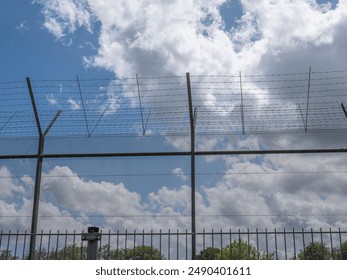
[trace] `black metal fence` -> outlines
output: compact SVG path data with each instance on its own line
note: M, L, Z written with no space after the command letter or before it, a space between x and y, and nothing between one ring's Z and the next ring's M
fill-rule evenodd
M303 230L260 230L252 231L248 230L226 231L203 231L195 234L197 247L195 259L264 259L277 260L300 259L347 259L347 231L339 229L335 230ZM167 231L149 232L141 231L109 232L101 231L98 239L97 259L117 259L121 260L128 259L165 259L169 260L173 259L182 260L193 259L191 247L192 233L187 231ZM84 237L85 232L50 232L41 232L36 235L35 259L44 260L60 260L87 259L87 243ZM29 246L31 234L27 232L0 231L0 259L11 260L29 259Z

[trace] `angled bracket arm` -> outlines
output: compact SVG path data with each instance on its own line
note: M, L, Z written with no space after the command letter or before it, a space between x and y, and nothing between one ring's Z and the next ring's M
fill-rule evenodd
M30 78L27 77L26 80L29 93L31 101L32 106L34 113L36 124L40 138L43 136L40 120L36 104L35 100L31 83Z
M347 111L342 101L341 103L341 107L347 119Z

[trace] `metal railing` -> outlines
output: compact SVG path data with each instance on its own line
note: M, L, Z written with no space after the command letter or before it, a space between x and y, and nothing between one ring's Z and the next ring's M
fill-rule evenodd
M92 255L89 249L96 250L94 258L99 259L133 260L148 259L186 260L191 259L262 259L277 260L300 259L347 259L347 231L339 229L333 230L303 230L284 230L256 230L202 231L195 234L196 240L196 255L192 257L191 245L192 233L187 231L152 231L148 232L130 231L121 232L101 231L97 234L97 238L88 238L88 232L41 232L36 235L35 259L44 260L58 260L89 259ZM0 259L12 260L29 259L29 241L32 235L28 232L0 231ZM90 240L97 242L97 246L90 246Z

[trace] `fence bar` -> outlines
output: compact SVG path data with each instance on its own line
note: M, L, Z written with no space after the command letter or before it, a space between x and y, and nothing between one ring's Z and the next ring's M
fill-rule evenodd
M195 156L232 155L250 155L273 154L307 154L330 153L347 153L347 148L328 148L326 149L294 149L288 150L284 149L274 150L233 150L205 151L194 151ZM90 158L113 157L155 157L178 156L191 156L191 151L182 152L147 152L113 153L79 153L75 154L71 153L67 154L43 154L41 158ZM28 155L0 155L0 160L17 159L34 159L38 156L34 154Z
M186 260L188 260L188 231L186 228L185 235L185 240L186 254Z
M331 252L332 258L334 258L334 250L333 243L332 232L331 227L329 231L330 238Z
M274 231L275 231L275 248L276 256L276 260L278 260L278 249L277 238L277 234L276 227Z
M251 254L250 239L250 233L248 228L247 231L247 237L248 251L248 258L251 259Z
M257 259L261 258L260 257L259 244L259 233L257 228L256 231L256 241L257 255Z
M196 219L195 221L196 216L195 195L195 119L192 99L192 95L190 79L190 74L186 72L187 92L188 96L189 114L190 118L190 122L191 152L191 189L191 220L192 242L192 259L194 260L196 256Z
M26 242L27 238L27 232L25 229L24 236L23 247L22 254L22 258L24 261L25 255Z
M117 235L116 244L116 257L118 260L119 256L119 230L117 230L117 232L116 237Z
M177 241L176 239L177 244L175 245L177 245L176 249L177 251L177 255L176 253L177 258L175 259L179 259L179 231L177 228Z
M305 233L303 227L302 229L302 233L301 231L302 235L303 247L303 253L305 257L306 255L306 248L305 237Z

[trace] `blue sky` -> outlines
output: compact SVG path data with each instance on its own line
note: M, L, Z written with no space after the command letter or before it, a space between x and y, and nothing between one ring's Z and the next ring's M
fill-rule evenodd
M59 109L63 111L48 135L45 153L100 151L189 151L189 126L186 97L185 72L192 74L194 104L197 108L197 150L232 149L345 147L347 126L339 104L346 101L345 85L347 81L346 57L347 41L344 36L347 26L347 7L344 1L226 1L149 1L103 1L51 0L43 1L5 0L1 2L0 17L1 46L0 105L1 109L0 128L8 121L0 133L1 153L35 153L37 142L35 126L25 83L25 76L32 80L44 129ZM346 154L321 155L197 157L197 228L343 227L347 226L345 201L346 189ZM84 229L89 225L97 225L107 229L185 229L190 227L190 157L170 158L145 158L45 160L40 209L39 229ZM4 187L0 192L0 228L15 230L29 230L35 167L35 160L1 160L0 165L0 181ZM304 133L308 72L310 65L312 69L312 95L308 133ZM246 135L242 134L240 115L239 76L240 70L244 83ZM135 75L139 76L144 118L149 123L143 138ZM76 74L80 80L85 99L87 126L85 121Z
M57 78L62 79L74 77L79 74L88 77L89 75L94 77L99 76L105 78L110 76L110 72L99 69L88 69L83 66L83 56L94 54L93 45L88 44L97 44L97 37L93 34L81 29L75 37L73 45L67 46L45 30L43 26L44 19L39 5L25 0L14 1L2 0L1 19L1 34L3 34L1 60L3 65L1 73L1 81L15 81L24 79L29 76L33 79L52 79Z

